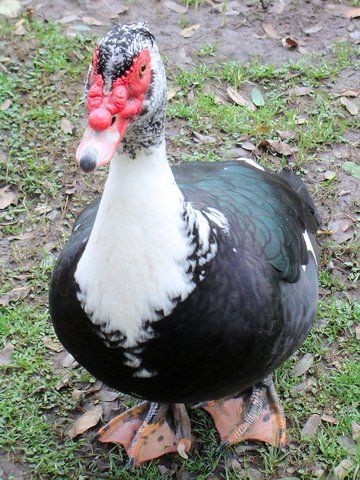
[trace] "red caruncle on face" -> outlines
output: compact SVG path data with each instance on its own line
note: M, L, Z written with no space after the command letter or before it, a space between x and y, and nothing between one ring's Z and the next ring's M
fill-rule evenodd
M98 55L98 48L94 54L92 63L93 69L90 78L91 87L88 92L86 104L89 114L89 126L98 132L111 127L114 115L118 115L123 119L131 120L141 112L145 94L149 86L151 78L150 57L150 53L147 49L140 51L134 59L131 67L124 75L114 81L109 92L104 91L104 81L101 75L97 73Z

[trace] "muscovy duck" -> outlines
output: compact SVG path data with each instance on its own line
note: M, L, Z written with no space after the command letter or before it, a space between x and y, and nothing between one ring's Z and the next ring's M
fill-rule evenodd
M172 451L186 457L191 445L190 421L184 404L202 407L211 414L222 439L220 449L248 438L262 440L277 446L285 444L285 418L272 381L272 372L302 344L312 325L317 305L317 256L314 235L319 224L319 218L306 187L296 175L285 168L277 175L248 159L210 163L188 163L170 167L167 160L164 131L166 103L166 80L163 64L154 38L144 23L116 25L99 43L94 53L86 85L88 124L76 155L81 168L87 173L112 161L103 195L85 208L76 221L73 231L55 266L50 289L50 310L56 333L65 347L89 372L109 386L145 401L115 418L97 433L101 442L118 442L126 448L132 466Z

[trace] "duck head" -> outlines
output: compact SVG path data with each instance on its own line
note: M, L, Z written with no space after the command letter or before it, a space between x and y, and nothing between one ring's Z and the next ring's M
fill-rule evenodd
M88 115L88 124L76 153L77 160L84 172L90 172L110 162L120 147L134 158L138 150L160 143L164 134L164 123L166 104L166 82L163 64L154 38L143 23L130 23L116 26L97 44L89 69L85 92Z

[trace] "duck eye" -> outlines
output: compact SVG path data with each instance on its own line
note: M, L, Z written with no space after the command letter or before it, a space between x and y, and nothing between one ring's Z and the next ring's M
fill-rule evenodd
M139 76L139 78L143 78L145 72L147 68L147 66L148 65L144 64L140 67Z

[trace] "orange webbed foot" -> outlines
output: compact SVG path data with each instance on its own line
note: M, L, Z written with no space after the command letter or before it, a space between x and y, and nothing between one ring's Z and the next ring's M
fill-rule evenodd
M148 460L154 459L166 454L174 452L178 452L183 458L187 458L187 453L191 446L191 436L190 421L184 405L180 404L171 405L145 402L126 411L112 420L106 425L100 429L95 438L102 442L110 442L119 443L123 445L129 457L129 463L131 469Z
M213 418L221 439L219 450L231 445L250 439L266 442L276 447L281 447L285 446L286 440L286 419L271 378L268 378L260 385L253 386L251 391L224 400L208 402L203 407Z

